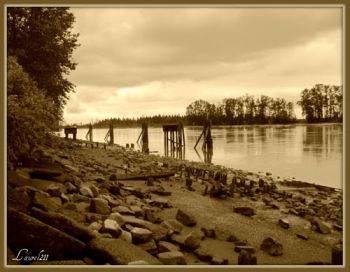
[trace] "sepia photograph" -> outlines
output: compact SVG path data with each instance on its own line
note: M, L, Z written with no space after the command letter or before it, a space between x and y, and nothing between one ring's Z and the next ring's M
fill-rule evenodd
M6 135L5 228L4 254L7 267L78 267L89 268L116 267L195 267L199 268L248 267L316 267L343 268L345 263L344 249L345 131L343 123L345 75L345 5L338 5L133 5L19 5L9 4L4 7L5 25L5 131Z

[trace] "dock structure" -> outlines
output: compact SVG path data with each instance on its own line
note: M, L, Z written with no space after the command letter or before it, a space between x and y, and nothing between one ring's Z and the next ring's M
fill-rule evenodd
M73 140L76 140L77 131L77 127L69 126L68 126L64 128L65 138L66 139L68 139L69 134L72 134L73 136Z
M108 143L110 145L114 145L114 132L113 128L114 130L113 124L114 123L110 122L109 127L109 129L104 139L106 143Z
M182 123L178 123L176 124L167 124L163 125L164 139L164 152L165 156L169 156L180 159L184 159L185 153L185 141L184 128Z
M203 127L203 129L194 147L195 150L196 148L202 137L203 137L203 139L202 150L206 152L212 152L213 148L213 142L211 134L211 121L209 120L207 120Z
M142 150L142 152L147 153L149 153L149 148L148 131L148 125L147 123L143 123L142 126L142 130L138 138L137 143L141 142Z

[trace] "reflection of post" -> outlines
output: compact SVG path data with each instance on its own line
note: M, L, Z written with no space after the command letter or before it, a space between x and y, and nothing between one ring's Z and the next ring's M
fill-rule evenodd
M86 139L91 142L93 141L93 128L91 123L90 122L89 129L86 135Z
M142 126L142 152L149 153L149 149L148 136L148 125L145 123L143 123Z
M114 144L114 134L112 121L109 126L109 133L110 139L109 144L112 145Z

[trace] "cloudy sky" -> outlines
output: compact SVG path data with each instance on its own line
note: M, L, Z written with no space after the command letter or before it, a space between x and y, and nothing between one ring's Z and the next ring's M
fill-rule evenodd
M111 117L133 117L158 114L184 114L187 105L198 99L204 99L215 104L224 98L241 96L247 93L256 96L263 94L273 97L282 97L290 101L296 102L302 89L311 87L317 83L337 85L342 83L342 17L340 8L188 8L71 8L76 18L74 32L80 33L79 41L81 45L74 53L73 58L78 64L77 69L70 74L69 78L76 86L76 92L71 95L65 109L65 119L67 123L89 122ZM300 109L296 107L296 113L300 117Z

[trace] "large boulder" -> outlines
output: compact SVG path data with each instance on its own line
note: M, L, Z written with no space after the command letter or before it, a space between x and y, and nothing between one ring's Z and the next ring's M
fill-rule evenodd
M89 245L92 254L95 260L101 263L107 262L113 265L126 265L129 263L142 260L152 265L156 265L161 264L159 260L144 250L140 248L121 239L107 238L97 238L90 241Z
M131 231L132 239L134 243L142 243L150 241L152 238L152 232L149 230L148 229L135 227Z
M104 219L103 226L101 232L104 233L108 233L112 235L112 237L114 237L116 238L120 236L122 231L119 225L116 220L110 219L106 219L105 221Z
M50 212L46 212L34 207L31 211L31 215L43 222L53 227L74 237L84 241L90 240L96 236L90 229L72 219L65 216L59 213Z
M85 243L65 233L42 222L35 218L21 212L8 208L7 227L8 231L7 236L8 246L17 254L22 249L28 249L31 255L38 255L39 252L44 251L44 253L49 255L49 260L60 260L66 258L72 258L75 256L81 256L84 254L86 247Z
M269 238L264 239L260 247L260 249L268 253L269 255L274 256L279 256L283 254L283 245L278 242L274 239L270 237L267 237Z
M176 215L176 219L182 223L183 224L187 226L195 226L197 222L193 215L180 209L179 208Z
M188 248L192 249L193 250L197 249L200 245L201 241L204 237L204 235L201 231L197 230L190 232L186 237L184 241L184 245Z

